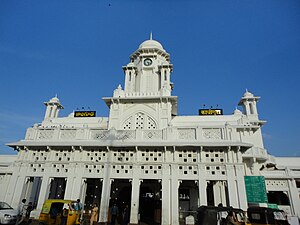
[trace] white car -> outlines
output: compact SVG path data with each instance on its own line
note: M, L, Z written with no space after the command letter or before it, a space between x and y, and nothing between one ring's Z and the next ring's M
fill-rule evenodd
M10 205L5 202L0 202L0 224L14 224L16 223L17 215L17 210L14 210Z

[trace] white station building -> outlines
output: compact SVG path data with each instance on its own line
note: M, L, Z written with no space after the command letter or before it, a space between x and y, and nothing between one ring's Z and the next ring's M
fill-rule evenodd
M123 69L125 75L124 90L120 85L113 91L113 96L103 98L109 109L109 117L92 117L96 112L73 112L67 117L59 117L59 111L64 108L57 96L44 103L46 107L44 120L28 128L24 140L6 144L18 151L17 156L0 155L0 200L17 207L23 198L33 202L35 209L31 214L37 218L46 199L81 199L87 213L94 202L99 205L99 224L109 224L109 210L112 204L116 203L120 210L127 204L130 209L130 224L151 224L174 225L183 224L186 216L194 213L199 206L221 204L246 210L250 204L266 205L271 204L285 210L289 216L300 217L300 164L299 158L274 157L268 154L263 144L262 127L265 122L259 118L257 106L259 98L246 90L237 104L244 110L235 109L231 115L222 115L221 109L209 109L201 111L202 115L181 116L177 114L177 96L172 95L173 84L171 80L172 66L169 55L160 43L151 38L142 43L130 57L130 61ZM253 194L251 188L263 197L252 202ZM256 178L263 182L253 182Z

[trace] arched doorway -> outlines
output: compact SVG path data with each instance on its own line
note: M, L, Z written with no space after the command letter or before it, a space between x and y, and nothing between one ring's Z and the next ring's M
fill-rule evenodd
M127 179L114 179L114 180L111 185L110 203L109 206L110 210L109 211L109 222L111 219L111 208L115 203L119 211L117 219L116 224L122 224L123 218L123 211L127 205L130 211L131 201L131 197L132 187L131 182Z
M157 180L143 180L142 184L140 186L140 194L139 207L140 221L142 224L153 225L161 224L161 183Z
M199 206L199 189L197 183L193 180L182 180L180 184L178 192L179 194L178 198L179 200L179 220L180 224L185 224L185 218L190 215L194 216L195 221L197 217L196 218L197 209Z

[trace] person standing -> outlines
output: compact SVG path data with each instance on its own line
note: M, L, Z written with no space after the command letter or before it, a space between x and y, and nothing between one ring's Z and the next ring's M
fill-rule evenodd
M94 203L92 210L90 221L90 225L93 225L94 222L98 222L98 208L97 203Z
M74 210L77 211L81 211L83 207L82 202L81 204L80 199L77 199L76 203L74 205Z
M228 214L227 218L226 219L226 225L239 225L238 221L237 223L236 220L236 219L233 211L229 211Z
M115 203L111 209L111 225L115 225L117 217L119 213L119 210L116 204Z
M26 208L25 213L25 218L26 222L28 222L30 218L30 214L33 209L32 201L31 203L30 201Z
M67 224L68 210L64 205L61 215L61 225L66 225Z
M130 217L130 213L128 205L126 205L123 211L123 218L122 225L128 225Z
M74 209L76 212L77 216L77 220L79 221L81 220L82 214L83 210L82 212L83 207L82 202L81 204L80 199L77 199L76 203L74 205Z

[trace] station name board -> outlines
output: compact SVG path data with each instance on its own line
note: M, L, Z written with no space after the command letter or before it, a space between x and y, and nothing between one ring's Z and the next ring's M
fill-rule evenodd
M199 115L223 115L223 110L221 109L200 109L199 111Z
M75 111L74 113L74 117L95 117L96 115L96 111Z

